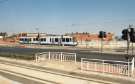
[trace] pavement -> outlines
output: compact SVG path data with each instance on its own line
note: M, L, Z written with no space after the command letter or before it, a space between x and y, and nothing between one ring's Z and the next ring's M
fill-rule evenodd
M23 84L9 79L0 75L0 84Z
M83 71L83 73L80 69L80 65L79 62L75 64L76 63L70 62L66 62L50 61L41 61L37 63L34 62L36 61L32 61L20 60L12 59L0 57L1 63L3 59L4 60L10 62L6 66L0 63L0 69L9 70L13 72L15 72L16 69L18 73L23 72L23 74L26 74L33 77L37 77L51 81L55 81L56 83L65 84L76 84L74 83L81 84L127 84L127 83L131 84L135 84L135 79L133 78L119 75L119 76L117 75L101 73L93 72L87 72ZM23 65L25 65L33 67L37 67L39 70L40 71L40 67L41 68L45 70L53 71L53 72L53 74L45 73L36 71L27 69L25 67L25 69L21 67L9 66L14 62L14 64L21 63L23 67ZM63 75L58 75L58 73L61 74ZM57 74L54 73L55 72L57 72ZM12 63L10 63L11 61ZM65 74L62 74L63 73ZM88 81L85 81L86 80Z
M104 82L101 82L100 80L100 82L96 80L97 81L93 80L89 81L90 80L85 80L80 78L74 77L63 75L61 75L55 72L50 72L52 71L46 72L40 71L40 69L36 70L33 69L29 67L29 70L27 66L27 68L25 68L21 66L17 67L19 66L12 66L9 64L0 63L0 71L6 73L12 74L18 76L22 76L20 77L24 76L26 78L30 77L30 79L36 81L47 84L76 84L74 83L79 84L104 84Z

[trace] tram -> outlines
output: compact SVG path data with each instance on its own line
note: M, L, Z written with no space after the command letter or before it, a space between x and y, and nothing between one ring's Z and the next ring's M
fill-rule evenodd
M77 44L77 42L75 42L72 36L64 36L58 35L60 36L54 36L49 35L45 36L38 37L34 36L36 37L32 36L34 37L28 36L26 36L20 37L19 42L22 44L34 44L47 45L58 45L71 46L76 46Z

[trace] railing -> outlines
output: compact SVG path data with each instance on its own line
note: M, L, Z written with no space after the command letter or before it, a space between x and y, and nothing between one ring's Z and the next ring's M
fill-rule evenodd
M95 59L91 59L81 58L81 70L84 71L93 71L105 73L117 74L121 75L119 74L123 75L132 76L133 75L132 62L117 61L111 60L105 60Z
M62 52L44 52L40 53L36 53L35 55L35 58L36 62L40 61L49 60L53 60L62 61L60 62L65 61L74 61L76 64L76 53L72 53Z

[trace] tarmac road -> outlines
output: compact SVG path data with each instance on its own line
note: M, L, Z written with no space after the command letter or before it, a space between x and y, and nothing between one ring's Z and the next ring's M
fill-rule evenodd
M13 54L13 55L15 54L16 56L23 55L30 56L34 56L35 53L40 52L50 52L48 51L53 52L68 52L77 53L77 61L80 61L81 58L86 58L95 59L110 60L126 61L128 60L124 57L126 56L125 52L123 53L122 51L121 54L116 52L113 52L109 51L109 53L102 53L102 56L101 53L96 49L80 49L76 48L72 49L73 48L67 49L69 48L61 49L54 49L56 48L52 49L54 48L50 49L46 48L47 49L42 49L26 48L16 48L4 47L0 47L0 55L2 54L4 57L3 53L6 54Z

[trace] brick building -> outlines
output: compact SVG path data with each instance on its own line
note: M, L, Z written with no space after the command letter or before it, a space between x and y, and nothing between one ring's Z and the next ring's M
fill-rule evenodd
M86 32L80 33L76 32L78 33L72 33L72 35L77 42L88 41L96 41L100 40L100 37L99 39L98 34L91 34ZM107 35L105 39L104 37L104 41L109 41L113 40L113 38L114 34L112 33L107 33Z

